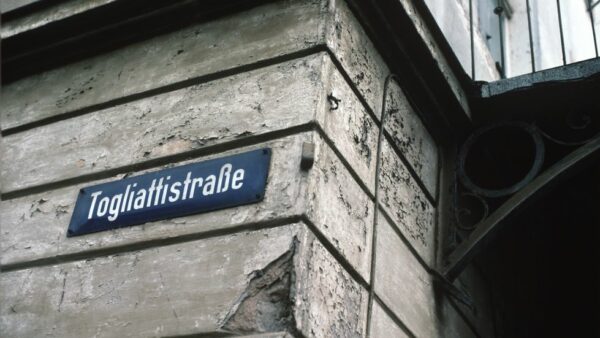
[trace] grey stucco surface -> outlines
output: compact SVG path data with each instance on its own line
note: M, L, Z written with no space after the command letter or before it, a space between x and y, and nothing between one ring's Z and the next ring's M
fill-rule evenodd
M317 119L324 132L351 167L357 174L370 193L374 194L376 157L379 128L371 116L353 92L350 86L331 62L326 61L323 66L323 77L324 83L322 103L317 112Z
M82 116L65 120L1 138L4 156L13 160L1 165L2 189L6 192L47 183L167 156L249 136L299 125L313 120L318 95L316 91L320 76L321 56L317 55L293 61L147 98Z
M0 3L0 12L5 13L22 7L42 0L5 0L1 2Z
M406 338L411 337L403 331L384 311L377 301L373 305L372 321L370 333L370 337L377 338L393 337L400 338Z
M362 286L346 271L311 233L307 233L305 240L301 240L298 248L299 256L306 258L303 264L297 264L297 296L295 300L296 307L295 314L297 327L304 336L309 337L364 337L366 333L366 318L368 307L368 291Z
M252 232L248 232L167 246L31 269L3 273L0 279L2 289L0 307L2 332L5 337L20 337L48 336L52 337L137 336L155 337L178 334L207 333L219 331L222 320L248 283L253 271L262 269L290 249L293 244L294 236L298 236L299 228L294 225Z
M363 337L368 299L367 291L348 274L302 223L260 230L242 232L200 240L42 267L2 273L0 280L3 292L0 296L0 325L7 336L49 336L64 337L103 336L109 337L138 336L156 337L172 335L230 333L236 334L267 333L248 336L285 337L284 333L268 334L270 326L313 337ZM230 319L243 310L250 300L264 294L253 306L260 311L274 311L272 315L292 315L288 326L278 326L278 317L265 317L255 312L237 319L237 326L229 325ZM290 260L284 271L273 270L283 257ZM264 287L254 288L255 281L264 282L265 277L275 273ZM284 277L287 281L283 290L281 282ZM10 285L21 285L17 289Z
M308 195L307 215L339 252L343 255L365 280L369 280L371 248L373 209L373 203L340 162L336 155L321 140L317 139L315 155L316 160L310 176Z
M432 281L430 276L415 258L384 217L379 217L378 221L377 252L377 257L375 273L375 291L383 301L408 327L417 337L437 337L436 326L431 324L435 322L435 305Z
M146 91L189 79L219 72L240 66L302 50L317 44L323 22L320 1L287 1L269 4L246 12L201 24L169 34L156 37L112 52L23 79L4 87L2 95L1 128L6 129Z
M438 148L434 140L425 127L419 116L396 81L392 81L388 91L386 108L387 114L385 127L387 132L392 136L393 142L403 155L416 174L432 197L436 199L437 191L437 187L439 163L439 159Z
M432 277L414 257L386 219L382 216L378 218L377 254L375 278L375 291L380 298L417 337L476 337L475 333L471 330L453 307L449 303L446 297L436 291L434 287Z
M25 130L6 134L0 140L3 157L0 185L3 193L18 192L0 203L1 223L20 225L2 228L0 265L11 268L0 274L2 289L0 328L12 335L99 336L210 334L223 330L246 336L261 332L270 337L297 335L308 337L365 337L369 297L368 282L379 277L381 287L396 288L399 294L375 290L406 326L451 338L462 333L466 323L447 302L439 305L446 317L430 317L430 281L411 251L393 233L382 246L377 273L399 273L394 277L371 276L376 147L384 78L390 71L344 1L326 1L278 1L158 37L18 81L4 88L1 129L26 126ZM64 237L77 192L81 187L180 164L222 156L267 146L274 150L265 199L261 203L161 221L79 237ZM384 143L380 188L382 205L402 234L428 264L433 264L436 210L389 144ZM437 189L437 146L405 97L394 90L389 130L395 144L432 196ZM373 311L372 336L403 333L376 303ZM315 144L315 162L310 170L299 170L302 143ZM73 328L79 316L82 328Z
M356 89L364 99L367 105L378 119L381 114L381 101L383 94L384 77L390 73L389 69L358 21L354 16L344 0L329 0L327 23L325 34L326 43L342 66Z
M434 207L417 184L404 165L394 152L386 140L382 145L382 161L380 179L380 202L382 207L391 218L398 229L404 235L420 256L428 265L434 266L435 252L436 215Z
M230 151L170 165L178 165L205 160L264 147L270 147L273 152L270 173L265 194L265 199L260 203L221 210L208 213L171 219L78 237L66 238L66 232L77 197L78 192L81 187L115 180L119 177L49 191L0 202L0 215L3 225L0 240L1 255L0 260L2 265L12 265L26 262L78 253L83 254L92 250L131 245L151 240L158 240L231 228L292 217L300 214L305 210L306 180L300 173L300 156L302 142L312 140L310 132L244 148L239 148L234 151ZM20 226L7 226L16 223Z

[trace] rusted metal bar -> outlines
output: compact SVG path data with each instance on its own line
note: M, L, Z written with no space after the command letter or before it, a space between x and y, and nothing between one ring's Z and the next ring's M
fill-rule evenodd
M567 65L566 59L565 46L564 41L564 37L562 25L562 18L560 4L560 0L556 0L557 7L557 11L559 23L559 28L561 43L561 48L563 61L563 65Z
M533 44L532 30L531 17L531 13L530 4L529 0L526 0L527 12L528 27L529 39L530 49L531 61L532 73L536 71L535 66L535 56Z

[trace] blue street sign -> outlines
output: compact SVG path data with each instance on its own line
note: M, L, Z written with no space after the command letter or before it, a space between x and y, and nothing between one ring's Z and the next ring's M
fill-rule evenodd
M271 149L267 148L168 169L84 188L80 190L67 233L68 237L160 220L258 202L263 199L268 175L271 153Z

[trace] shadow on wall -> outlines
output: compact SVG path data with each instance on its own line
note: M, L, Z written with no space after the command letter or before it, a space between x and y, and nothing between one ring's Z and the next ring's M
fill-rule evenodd
M574 177L538 201L516 219L485 251L478 261L491 284L497 337L600 337L600 328L597 324L600 317L600 266L597 261L600 256L600 175L600 162L585 172Z

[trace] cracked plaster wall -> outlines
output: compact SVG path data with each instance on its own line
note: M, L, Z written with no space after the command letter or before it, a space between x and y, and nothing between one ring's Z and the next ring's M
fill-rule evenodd
M280 1L164 35L12 83L2 91L1 129L26 128L1 138L2 158L0 186L11 197L0 202L1 295L0 330L8 336L172 336L201 333L208 336L251 335L261 331L266 336L343 337L366 337L369 285L384 269L371 276L371 254L393 257L394 249L372 248L376 156L383 83L389 70L344 2L337 1ZM267 146L274 151L264 202L67 239L65 233L78 188L172 166ZM438 149L399 86L395 84L387 95L389 112L380 183L382 209L392 218L391 224L415 251L430 266L435 249ZM399 301L375 289L385 304L375 303L372 314L371 337L397 332L409 335L427 326L436 326L438 336L450 336L467 325L454 307L444 303L438 310L447 316L412 318L404 316L409 309L393 307ZM303 142L315 143L315 163L308 172L300 170L300 151ZM415 293L403 292L397 297L416 302ZM400 270L388 280L399 281L407 272ZM413 252L404 248L405 259L415 259ZM318 49L308 55L296 56L310 48ZM176 84L191 80L195 83L178 88ZM253 66L259 60L268 65ZM423 280L409 281L418 286ZM174 89L160 89L175 84Z

